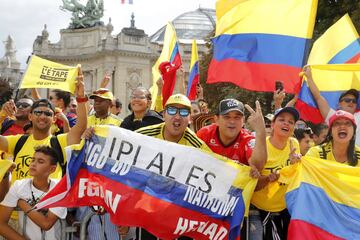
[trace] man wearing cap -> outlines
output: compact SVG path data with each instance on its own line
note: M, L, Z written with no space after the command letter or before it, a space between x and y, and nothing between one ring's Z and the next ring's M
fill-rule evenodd
M30 123L28 116L30 113L31 107L33 103L33 100L29 98L21 98L15 103L12 99L3 104L2 109L0 113L0 124L1 122L0 134L4 136L20 134L24 134L23 127Z
M149 136L176 143L183 145L199 148L205 151L211 151L203 141L196 136L188 127L190 122L191 102L185 95L180 94L176 94L169 97L165 105L164 118L164 123L159 124L141 128L136 131L137 132ZM141 231L141 238L137 236L137 240L156 240L157 238L145 230L143 228ZM179 240L186 239L192 239L187 237L180 237Z
M308 86L309 86L311 92L315 99L322 116L327 124L329 124L329 120L331 116L335 113L335 110L331 108L325 98L321 95L319 90L312 79L311 68L307 66L304 69L304 73L306 77ZM360 112L356 112L358 105L359 92L355 89L351 89L346 91L340 95L338 103L338 108L347 112L354 114L355 121L358 126L360 123ZM356 133L356 145L360 147L360 128L357 128Z
M263 167L266 161L267 155L265 144L266 135L264 121L259 102L256 102L256 112L250 106L246 105L251 114L248 120L251 127L256 133L256 140L254 137L249 131L243 128L245 119L244 114L244 105L239 101L235 99L225 99L220 102L214 124L202 128L197 132L197 136L203 140L210 148L214 152L227 157L238 163L255 166L260 171Z
M109 125L120 126L121 122L121 119L113 114L112 114L110 110L112 105L112 102L114 98L112 92L105 88L99 88L90 95L90 99L94 99L94 110L95 112L88 117L88 126L103 125Z
M178 143L184 145L191 146L202 149L206 151L211 151L204 142L197 137L188 127L190 122L191 102L185 95L179 94L174 95L170 96L165 105L164 118L164 123L162 123L138 129L137 132L146 135L151 136L168 141Z
M23 135L7 136L0 136L0 150L13 155L15 151L14 162L16 165L16 169L12 174L11 183L18 179L28 178L29 177L28 173L31 160L34 153L34 147L41 145L46 145L50 146L52 137L51 132L51 126L55 120L55 108L51 102L47 99L42 99L35 101L31 107L29 118L33 127L33 132L26 139L24 143L19 146L17 144ZM84 91L84 87L83 76L79 70L79 74L75 92L77 97L78 106L77 110L78 114L78 120L75 126L66 134L61 134L55 137L58 143L63 151L63 155L65 155L64 148L69 145L80 143L82 133L83 133L86 128L87 122L87 110L85 104L87 101ZM0 188L1 193L7 192L9 184L9 178L5 176L1 183ZM50 176L53 178L61 178L62 174L61 168L58 164L57 170Z

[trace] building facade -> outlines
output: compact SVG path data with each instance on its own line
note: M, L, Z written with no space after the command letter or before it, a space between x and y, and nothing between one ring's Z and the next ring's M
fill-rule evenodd
M121 101L124 106L128 105L130 95L133 89L139 86L149 88L152 84L152 76L151 69L154 64L161 53L165 29L165 27L159 29L156 33L149 37L143 30L135 27L134 15L133 14L130 23L130 27L124 28L117 34L113 34L113 26L110 19L106 25L102 25L89 28L75 29L66 29L60 30L60 41L57 43L51 43L48 39L49 35L45 25L41 35L36 38L33 45L33 54L49 60L73 66L81 63L85 78L85 87L87 92L90 93L99 87L101 81L106 73L111 76L111 81L108 86ZM191 40L197 39L199 52L199 56L208 49L205 46L205 40L214 29L215 25L215 11L210 9L202 9L200 8L194 11L185 13L179 16L172 21L175 28L180 45L180 52L186 72L186 79L188 75L191 53ZM121 118L131 114L127 108L123 107Z

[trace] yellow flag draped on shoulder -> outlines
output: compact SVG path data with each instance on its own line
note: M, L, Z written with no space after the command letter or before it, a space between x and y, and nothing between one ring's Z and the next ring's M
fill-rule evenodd
M33 55L31 59L22 81L20 85L20 89L25 88L46 88L59 89L73 93L75 89L75 84L76 78L78 74L78 68L76 67L68 66L58 63L43 59L37 56Z

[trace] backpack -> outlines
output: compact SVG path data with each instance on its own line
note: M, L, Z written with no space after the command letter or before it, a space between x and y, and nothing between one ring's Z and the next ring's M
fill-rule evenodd
M15 121L11 119L5 119L3 123L2 124L0 132L1 136L2 135L15 123Z
M64 156L63 155L61 146L56 136L52 136L50 140L50 146L55 150L58 160L58 162L62 170L62 176L64 176L66 172L66 164L64 160ZM29 136L28 134L25 134L20 137L15 146L13 156L15 160L16 158L16 157L18 153L22 148L27 140Z

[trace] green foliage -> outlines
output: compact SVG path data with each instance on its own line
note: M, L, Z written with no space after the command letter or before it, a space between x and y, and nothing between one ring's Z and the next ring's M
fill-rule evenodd
M235 85L230 83L226 83L206 84L207 74L207 70L212 57L212 45L209 37L207 44L209 51L208 53L203 55L200 60L200 69L201 77L200 81L204 89L204 98L208 101L210 109L214 110L222 99L229 97L233 97L254 107L256 100L259 100L262 106L263 114L266 114L273 111L272 104L273 97L272 93L256 92L242 89ZM349 13L350 17L359 33L360 27L360 0L319 0L318 8L313 37L313 42L320 36L333 24L343 16L344 14ZM285 98L284 105L293 97L289 95ZM215 32L213 32L210 37L214 36Z

